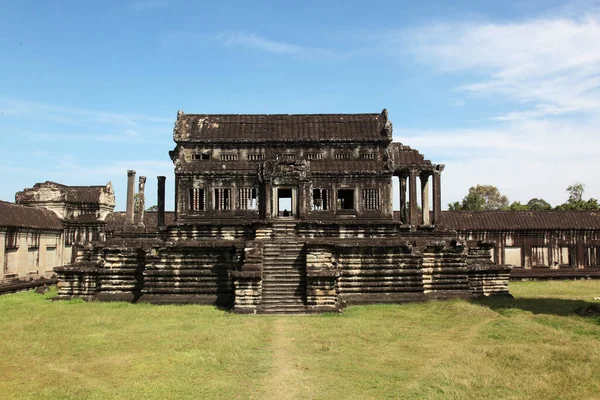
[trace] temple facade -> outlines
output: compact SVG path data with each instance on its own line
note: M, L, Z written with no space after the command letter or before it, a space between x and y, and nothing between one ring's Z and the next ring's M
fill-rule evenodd
M145 177L139 177L137 213L134 206L135 171L128 171L127 209L116 229L104 240L88 242L79 249L75 264L56 268L59 279L59 298L81 297L86 299L215 304L245 313L306 312L340 311L345 305L508 294L509 266L493 264L489 253L494 244L483 240L466 245L453 230L442 227L441 221L441 174L445 166L429 162L417 151L392 140L392 126L386 110L375 114L257 115L206 115L178 113L173 134L175 149L169 153L175 169L175 211L172 221L165 221L164 200L165 177L158 177L158 209L155 227L149 229L144 213ZM395 196L402 206L397 221L394 217L393 204ZM391 182L398 178L397 190Z

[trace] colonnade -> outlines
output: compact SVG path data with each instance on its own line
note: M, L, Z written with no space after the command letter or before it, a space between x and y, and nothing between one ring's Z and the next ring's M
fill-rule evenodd
M441 173L444 168L443 163L426 168L407 168L396 171L393 176L399 176L400 186L400 219L403 224L412 225L434 225L439 222L441 214ZM431 179L433 188L433 215L430 217L431 206L429 193ZM417 194L417 190L421 191L421 214L419 217ZM420 188L417 187L417 177L420 177ZM407 191L408 193L408 203L407 200Z

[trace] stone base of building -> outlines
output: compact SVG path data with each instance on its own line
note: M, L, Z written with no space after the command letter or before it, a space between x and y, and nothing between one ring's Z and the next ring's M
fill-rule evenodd
M448 299L470 299L484 296L507 295L510 267L494 265L490 260L491 244L481 243L470 248L447 232L441 231L406 230L405 226L390 224L349 223L342 227L325 222L305 224L290 222L273 222L270 227L261 222L255 231L248 225L244 229L222 226L216 231L207 227L173 227L161 237L132 240L127 237L115 238L79 249L76 263L55 269L59 279L57 299L78 298L90 300L140 302L159 304L210 304L229 309L236 313L307 313L340 312L345 306L359 304L394 303ZM256 230L275 232L272 236L258 235ZM345 238L339 238L339 231L344 231Z

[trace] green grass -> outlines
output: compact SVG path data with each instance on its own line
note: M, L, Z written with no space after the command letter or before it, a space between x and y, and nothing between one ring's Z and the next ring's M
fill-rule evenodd
M0 398L75 399L117 398L121 399L238 398L274 399L287 398L341 398L345 399L386 398L514 399L521 398L551 399L555 398L600 399L600 302L592 299L600 295L600 281L510 283L515 300L491 299L479 302L452 301L391 305L350 307L339 315L295 316L240 316L203 306L159 306L119 303L51 302L52 293L44 296L31 292L0 296Z

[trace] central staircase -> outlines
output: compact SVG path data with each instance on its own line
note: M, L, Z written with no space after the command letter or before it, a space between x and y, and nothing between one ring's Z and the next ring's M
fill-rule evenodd
M284 313L306 313L306 255L303 242L299 241L295 233L296 222L275 222L273 226L273 237L264 242L263 254L262 293L261 312L267 314Z

